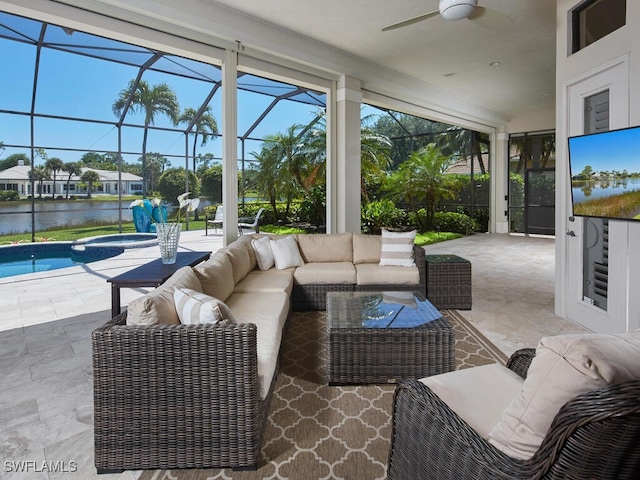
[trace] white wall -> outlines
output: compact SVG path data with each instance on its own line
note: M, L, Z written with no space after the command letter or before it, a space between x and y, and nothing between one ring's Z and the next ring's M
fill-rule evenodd
M627 126L640 125L640 61L637 57L640 53L640 37L637 27L640 23L640 0L627 0L627 16L626 25L593 44L574 54L569 55L569 11L582 1L576 0L558 0L557 16L556 105L556 179L557 183L556 208L556 229L558 233L556 243L556 314L565 317L569 308L568 302L576 301L567 297L567 282L576 277L567 261L567 237L559 233L569 230L570 199L566 144L567 138L566 83L595 71L622 56L629 55L629 116ZM627 330L640 328L640 247L640 224L629 223L626 238L610 239L609 250L624 251L627 256L628 265L626 271L617 274L626 277L621 279L626 288L625 292L612 292L613 295L619 295L626 300Z
M539 131L554 130L556 123L556 113L554 107L537 110L533 110L521 112L517 115L512 117L506 127L508 133L512 134L519 133L534 132Z

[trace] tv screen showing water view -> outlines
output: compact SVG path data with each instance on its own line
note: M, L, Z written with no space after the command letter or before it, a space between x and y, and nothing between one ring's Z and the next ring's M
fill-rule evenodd
M640 220L640 126L573 137L568 139L573 215L582 216L629 220Z

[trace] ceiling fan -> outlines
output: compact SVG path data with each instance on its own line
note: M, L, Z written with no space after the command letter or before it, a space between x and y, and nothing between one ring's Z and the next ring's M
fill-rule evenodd
M446 20L451 21L464 19L466 18L488 28L498 29L512 23L511 19L507 16L497 11L478 6L478 0L440 0L439 5L439 10L420 15L382 28L382 31L388 31L408 26L439 15Z

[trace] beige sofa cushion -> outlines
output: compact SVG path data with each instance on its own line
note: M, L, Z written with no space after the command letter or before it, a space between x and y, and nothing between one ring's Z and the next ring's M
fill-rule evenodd
M251 245L246 240L238 239L219 251L226 254L229 258L231 262L233 274L233 280L234 284L238 283L241 280L255 267L255 262L252 268L251 259L249 251L253 252Z
M234 287L233 273L233 269L230 257L224 252L218 251L209 260L194 267L194 271L198 277L201 283L203 293L219 299L225 301L233 291Z
M426 385L484 439L488 438L491 431L513 399L522 389L523 379L513 371L498 363L459 370L422 379L420 381Z
M308 263L300 267L296 268L294 275L294 282L299 285L326 284L356 284L356 271L354 265L350 262L331 262L329 263Z
M382 266L377 264L364 263L355 265L356 271L356 279L358 285L373 285L377 284L416 285L420 283L419 271L417 267Z
M248 235L244 235L239 237L232 243L238 243L238 245L244 245L247 250L249 257L250 262L249 269L251 271L257 267L257 261L252 246L251 248L251 243L254 238Z
M336 234L312 234L298 235L297 239L301 255L306 263L337 262L353 262L353 252L352 233L340 233Z
M381 246L381 239L380 235L369 235L354 233L353 236L353 264L368 263L374 263L378 264L380 262Z
M185 266L176 271L165 283L141 297L140 297L128 303L126 324L128 325L181 324L174 303L173 294L175 288L186 288L198 291L203 289L197 276L191 267Z
M521 459L530 458L538 449L559 409L567 402L576 396L611 385L640 379L640 331L617 335L593 334L577 334L546 337L540 341L521 391L504 412L500 421L491 432L490 442L500 450L513 457Z
M282 292L273 293L233 293L226 303L233 312L237 323L254 323L257 328L257 353L258 373L260 380L260 388L261 398L265 400L276 371L280 346L282 339L282 333L289 311L290 302L288 295Z
M278 270L274 268L267 271L256 270L251 272L235 286L234 293L270 292L284 292L291 296L293 285L293 275L294 269Z

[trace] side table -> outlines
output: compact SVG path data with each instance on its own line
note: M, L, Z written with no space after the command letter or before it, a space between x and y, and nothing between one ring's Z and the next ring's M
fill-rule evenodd
M425 255L426 269L426 297L439 309L459 309L468 310L472 308L471 262L456 255L442 254L440 255Z
M184 266L194 266L206 260L210 257L211 252L178 252L175 264L163 264L160 258L138 267L112 278L108 279L107 282L111 283L112 303L112 317L117 316L121 311L120 289L123 288L146 287L157 287L166 281L171 275Z

